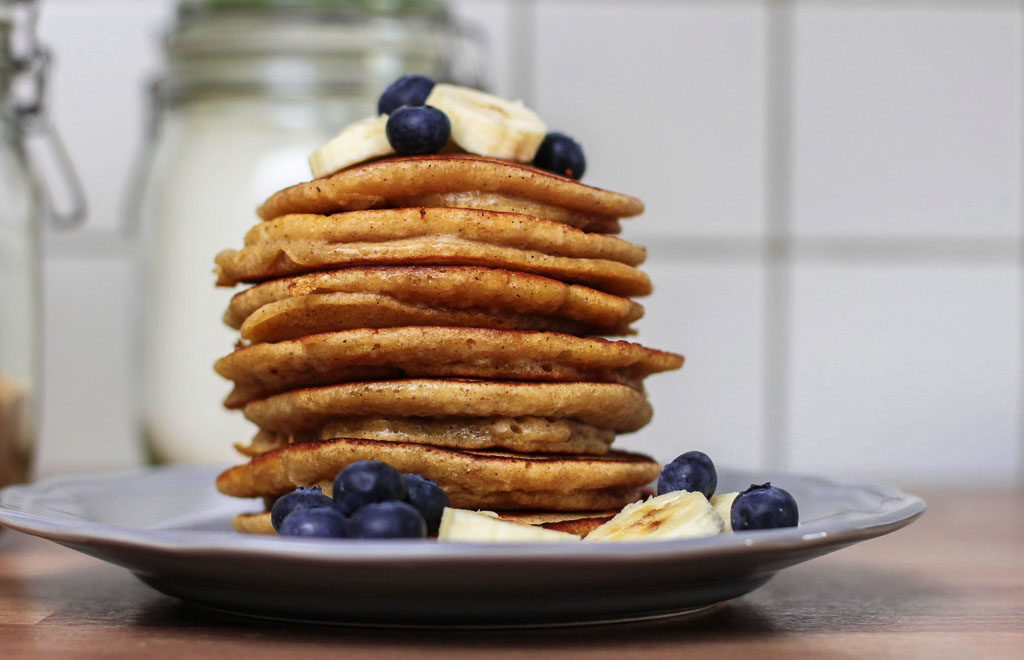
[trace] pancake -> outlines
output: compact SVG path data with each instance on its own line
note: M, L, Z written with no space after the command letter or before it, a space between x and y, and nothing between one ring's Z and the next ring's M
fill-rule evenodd
M596 188L526 165L465 154L444 154L383 159L349 168L327 177L289 187L271 196L257 211L264 221L291 213L329 214L344 211L403 206L413 196L472 192L501 195L510 198L562 208L577 214L581 220L580 229L609 228L616 219L638 215L643 211L643 204L637 198Z
M683 357L650 349L634 343L593 338L581 338L565 334L442 327L399 327L380 329L360 329L313 335L276 343L261 343L239 349L215 362L214 369L236 385L224 404L233 409L253 400L288 390L351 381L425 377L502 379L514 380L616 382L640 388L644 376L682 366Z
M395 197L395 207L423 207L470 208L524 214L601 234L618 234L622 229L619 221L604 215L583 213L554 205L505 194L476 191L467 192L435 193Z
M276 433L260 430L249 445L235 445L243 455L254 456L296 442L324 440L340 437L351 437L396 442L406 442L464 449L500 449L528 453L606 454L615 437L614 431L563 419L549 419L537 417L456 417L440 418L362 416L335 419L319 428L295 433Z
M290 214L257 224L248 231L244 240L245 247L309 243L332 245L378 243L414 238L444 236L477 243L518 248L553 256L608 260L638 267L646 258L645 248L616 237L582 231L565 225L524 214L467 208L435 208L413 207L355 211L324 216L312 214Z
M617 509L637 497L641 488L658 476L662 466L651 458L637 454L613 452L600 456L547 454L521 454L448 449L410 443L385 442L365 439L337 438L318 442L298 443L257 456L246 463L226 470L217 478L217 487L224 494L240 497L252 497L281 495L301 485L309 486L332 481L342 468L360 459L381 460L406 473L417 473L438 483L446 492L455 507L557 510L561 511Z
M648 275L631 265L602 255L643 261L642 249L615 238L592 234L523 215L463 209L392 209L342 214L327 217L290 215L269 222L273 231L264 231L261 225L252 230L243 250L223 250L215 259L219 272L218 284L231 286L239 282L258 282L275 278L343 267L392 265L405 266L475 266L497 268L541 275L572 283L584 284L620 296L642 296L652 292Z
M383 268L351 268L266 282L234 295L224 316L225 324L242 330L242 338L252 341L276 341L326 332L356 328L413 325L440 325L567 332L571 334L630 334L629 324L643 316L643 307L632 301L577 285L569 285L549 278L503 270L472 267L391 267Z
M616 515L620 510L611 510L599 512L541 512L497 512L501 519L520 524L538 526L581 536L585 536L591 531ZM267 514L267 523L269 527L269 514Z
M582 537L614 516L619 511L592 512L498 512L499 518L520 524L539 526L549 529L575 534ZM276 534L272 525L269 512L240 514L233 517L232 525L238 532L254 534Z
M237 514L232 519L232 527L238 532L250 534L256 534L275 535L276 533L273 528L269 511L263 513Z
M609 383L554 383L503 381L479 381L448 379L408 379L349 383L290 391L248 403L244 408L244 415L262 429L281 432L294 432L318 427L339 417L370 415L401 417L512 417L529 416L571 420L620 432L636 431L649 421L652 413L650 404L642 393L625 385Z

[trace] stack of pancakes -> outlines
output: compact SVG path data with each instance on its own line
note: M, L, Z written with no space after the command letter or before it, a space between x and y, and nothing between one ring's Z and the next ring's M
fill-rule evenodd
M251 442L237 447L250 460L219 475L219 490L237 497L263 497L266 503L298 486L329 485L339 470L358 459L377 459L437 481L455 507L500 510L517 519L536 523L606 516L638 498L642 488L658 476L661 466L649 457L610 449L615 434L640 429L653 413L641 385L648 374L681 367L683 357L597 336L627 336L643 309L630 298L650 293L650 280L638 269L646 250L616 237L620 219L641 213L640 201L517 163L461 154L380 159L280 191L260 207L262 222L247 233L244 247L217 255L218 285L254 284L232 298L224 320L242 335L238 348L215 364L216 370L235 384L224 405L241 411L260 428ZM268 531L267 515L236 519L242 531Z

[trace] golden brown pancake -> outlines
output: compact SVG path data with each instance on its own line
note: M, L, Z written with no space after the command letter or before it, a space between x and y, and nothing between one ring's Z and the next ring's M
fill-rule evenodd
M223 320L231 327L242 329L242 338L253 341L277 341L345 329L415 325L437 325L551 331L590 335L613 335L630 334L629 324L642 316L644 308L628 299L539 276L503 270L472 267L383 267L379 268L351 268L272 281L245 290L233 297Z
M289 390L359 380L377 380L424 377L502 379L514 380L616 382L639 388L643 378L653 373L678 368L683 362L682 356L649 349L635 343L572 336L566 334L443 327L399 327L380 329L360 329L313 335L276 343L261 343L239 349L215 362L214 368L220 375L236 383L224 405L235 409L254 399Z
M618 511L589 512L498 512L499 518L520 524L539 526L578 535L582 537L598 526L611 519ZM254 534L276 534L272 525L269 512L261 513L239 514L232 518L232 525L239 532Z
M584 335L597 334L600 329L568 320L529 314L494 314L487 311L435 308L406 303L384 295L335 293L293 297L269 304L259 309L246 319L240 330L242 338L249 341L277 341L297 338L317 333L358 328L394 327L412 325L456 326L501 329L543 330ZM633 334L627 327L600 334Z
M548 204L577 213L582 218L593 218L580 228L587 229L592 225L607 228L615 219L639 215L643 210L643 203L632 197L596 188L532 167L511 162L463 154L441 154L437 155L392 158L376 161L346 169L327 177L289 187L271 196L259 209L259 216L266 221L290 213L330 214L345 211L403 206L413 196L470 192L498 194L530 203Z
M395 207L423 207L470 208L523 214L602 234L618 234L621 230L620 220L597 214L589 214L512 195L475 191L448 193L430 193L394 198Z
M563 512L559 511L539 512L508 512L502 511L496 512L501 519L520 524L532 525L583 536L610 519L620 511L616 510L597 512ZM268 513L267 525L270 526Z
M652 292L648 275L616 257L638 263L643 260L643 249L616 238L583 232L558 224L523 215L466 209L419 209L361 211L330 216L290 215L259 225L249 232L243 250L225 250L216 256L220 285L233 285L239 282L257 282L280 277L344 267L393 265L402 266L474 266L498 268L541 275L567 282L583 284L621 296L642 296Z
M235 445L241 454L251 457L296 442L324 440L340 437L353 437L395 442L411 442L436 446L480 450L497 449L528 453L606 454L615 437L614 431L564 419L549 419L537 417L456 417L440 418L361 416L335 419L319 428L293 433L277 433L260 430L249 445Z
M364 415L403 417L515 417L528 416L572 420L621 432L635 431L648 423L652 413L650 404L642 393L628 386L611 383L556 383L443 379L407 379L348 383L290 391L251 402L244 407L245 416L262 429L281 432L292 432L319 427L337 418Z
M448 449L410 443L399 443L362 439L338 438L330 440L295 444L257 456L246 463L226 470L217 479L217 488L225 494L240 497L274 496L285 493L301 485L310 486L332 481L342 468L360 459L382 460L402 472L419 474L438 483L446 492L455 507L470 508L531 509L564 511L617 509L636 498L640 489L659 475L661 465L647 456L614 451L601 456L547 454L521 454Z
M562 224L523 214L468 208L443 208L414 207L354 211L329 215L290 214L257 224L248 231L244 240L245 247L311 243L328 245L371 244L415 238L442 236L491 245L510 247L562 257L608 260L632 266L642 265L646 257L645 248L616 237L585 232Z

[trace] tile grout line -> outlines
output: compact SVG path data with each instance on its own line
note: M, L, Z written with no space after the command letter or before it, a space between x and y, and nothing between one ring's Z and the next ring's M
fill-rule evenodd
M769 0L766 4L766 21L765 130L765 240L763 244L764 283L762 300L764 324L763 345L762 414L764 463L771 469L789 469L789 394L791 281L790 277L791 257L789 246L791 205L792 127L792 66L793 46L792 5L789 0Z

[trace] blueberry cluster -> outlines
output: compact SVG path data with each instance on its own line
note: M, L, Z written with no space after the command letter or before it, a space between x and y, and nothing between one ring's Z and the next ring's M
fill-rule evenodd
M731 524L734 531L791 527L798 525L798 508L795 500L790 493L767 482L759 485L753 484L747 489L737 494L731 508ZM657 485L657 495L679 490L700 492L709 499L714 495L718 480L715 466L708 455L699 451L691 451L683 454L664 466Z
M400 155L421 155L437 153L447 145L451 135L451 124L447 115L438 109L425 103L436 83L424 75L405 75L387 87L378 100L378 113L387 115L386 132L390 145ZM538 168L574 179L581 179L587 163L581 145L569 136L559 132L549 132L540 145L532 164Z
M319 487L300 487L278 499L271 509L271 522L278 535L344 538L420 538L437 533L444 508L450 505L447 495L436 483L417 474L402 474L388 464L378 461L360 460L341 470L334 480L333 498L325 495Z

